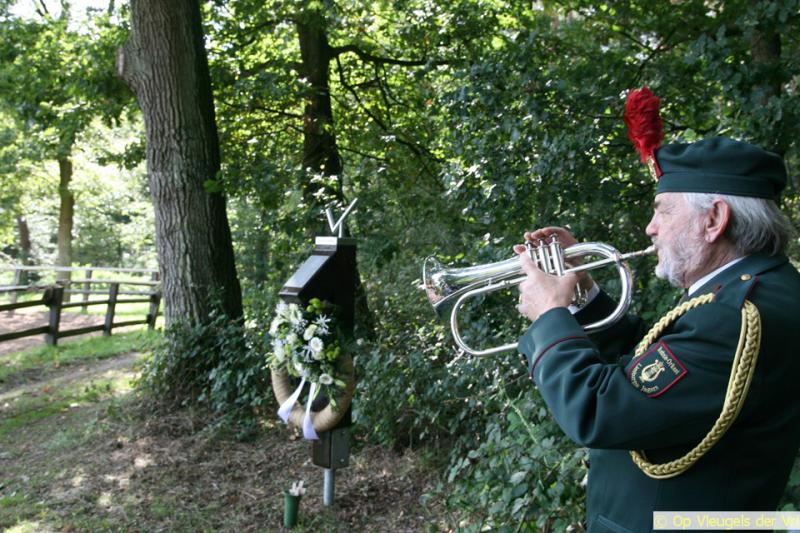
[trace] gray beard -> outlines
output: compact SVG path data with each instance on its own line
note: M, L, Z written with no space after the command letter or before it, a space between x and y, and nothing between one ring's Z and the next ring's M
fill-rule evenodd
M675 245L671 248L658 248L662 253L662 257L656 266L655 273L658 278L666 280L673 286L681 288L687 287L686 282L688 274L697 270L703 260L702 248L703 242L697 239L690 237L676 241Z

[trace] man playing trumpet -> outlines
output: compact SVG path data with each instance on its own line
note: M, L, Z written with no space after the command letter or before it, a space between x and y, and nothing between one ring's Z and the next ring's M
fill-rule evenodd
M653 530L653 511L775 511L783 492L800 444L800 403L796 399L796 381L800 373L800 275L783 253L791 234L791 225L774 203L787 181L781 157L749 144L720 137L692 143L658 146L660 132L651 136L629 133L658 179L652 218L646 229L658 252L657 276L687 290L686 300L648 332L639 319L629 315L604 331L588 336L581 326L607 314L616 304L585 275L553 276L538 268L523 245L515 246L527 279L520 284L519 312L533 322L519 342L519 351L527 357L530 374L558 424L572 440L591 449L587 501L588 531L640 532ZM632 93L625 110L629 129L642 109L657 123L657 99L645 89ZM577 241L562 228L549 227L525 234L525 241L537 242L555 234L565 248ZM573 315L569 309L577 282L589 290L589 302Z

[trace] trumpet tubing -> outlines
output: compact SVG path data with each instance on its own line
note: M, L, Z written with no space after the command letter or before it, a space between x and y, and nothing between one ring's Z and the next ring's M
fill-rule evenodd
M465 352L475 356L486 356L517 349L517 342L483 350L476 350L467 345L461 337L458 322L458 313L466 301L478 295L516 286L527 278L524 274L518 257L488 264L456 269L445 267L433 257L428 257L423 264L423 286L434 309L440 317L450 311L450 323L454 341ZM623 254L611 246L601 243L579 243L563 249L554 234L548 242L526 243L527 253L540 269L552 275L562 275L581 272L612 265L616 267L621 280L620 300L614 311L605 318L584 326L587 332L596 331L610 327L624 315L631 303L632 274L626 260L655 253L654 245L639 251ZM567 268L568 264L574 260L590 256L602 256L602 259ZM578 284L572 303L580 307L585 304L585 295Z

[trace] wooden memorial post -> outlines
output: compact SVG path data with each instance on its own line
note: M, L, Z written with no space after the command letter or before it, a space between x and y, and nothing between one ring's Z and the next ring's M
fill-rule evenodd
M315 240L315 247L312 253L283 286L279 295L286 303L295 303L305 308L313 297L329 302L339 308L338 321L343 334L353 336L356 287L359 282L356 260L356 239L344 237L344 220L354 207L357 198L347 208L336 223L329 209L325 210L333 236L318 236ZM349 465L351 410L349 406L346 413L332 429L318 433L319 439L312 441L311 459L314 464L325 469L323 502L326 507L333 503L335 470ZM312 405L312 410L317 411L327 405L327 398L320 397Z

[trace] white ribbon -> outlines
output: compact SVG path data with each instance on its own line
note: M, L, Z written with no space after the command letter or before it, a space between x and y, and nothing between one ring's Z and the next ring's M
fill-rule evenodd
M311 417L311 407L318 385L312 381L311 385L306 407L305 415L303 421L303 430L304 438L308 440L320 440L313 426L313 423Z
M278 416L282 419L284 423L287 423L292 410L299 397L307 379L303 376L299 385L289 398L283 402L279 408L278 412Z
M303 421L303 434L305 439L310 440L320 440L313 426L313 422L311 418L311 406L318 387L317 383L311 382L311 385L307 402L306 409ZM306 377L302 377L299 385L289 398L282 403L278 410L278 415L284 423L287 423L295 404L298 400L306 383Z

